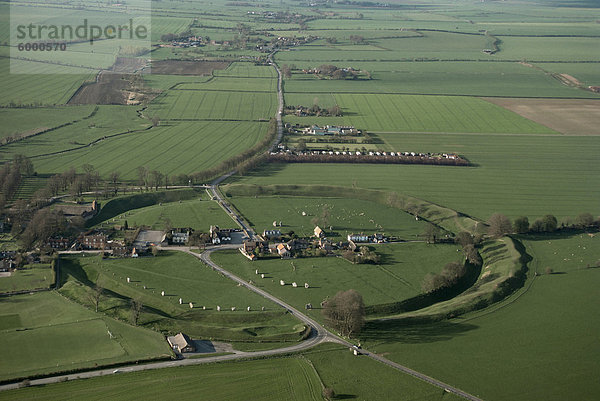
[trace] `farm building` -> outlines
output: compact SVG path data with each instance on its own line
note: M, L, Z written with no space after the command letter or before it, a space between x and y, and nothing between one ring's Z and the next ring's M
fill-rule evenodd
M229 229L221 229L217 226L210 226L209 234L212 242L214 244L220 244L224 242L230 242L231 240L231 233L235 230Z
M277 239L281 238L282 234L280 230L264 230L263 233L263 238L268 239Z
M372 236L367 235L363 234L349 234L347 237L348 242L349 241L355 242L372 242Z
M278 254L283 258L291 257L290 256L290 252L287 248L285 244L281 243L279 244L277 244L276 249Z
M341 135L356 135L360 133L360 132L352 126L333 126L327 125L323 127L319 127L317 124L312 126L304 129L304 133L310 135L320 136Z
M309 245L307 241L303 239L293 239L289 241L288 241L286 245L288 249L292 251L296 251L300 250L307 249Z
M186 244L188 241L192 230L190 229L185 228L181 228L179 229L175 229L171 230L171 242L172 244L181 245Z
M318 226L316 226L314 230L314 236L318 238L324 237L325 235L324 231Z
M195 347L193 343L188 336L182 333L178 333L177 335L173 336L167 336L167 340L169 344L175 352L195 352Z

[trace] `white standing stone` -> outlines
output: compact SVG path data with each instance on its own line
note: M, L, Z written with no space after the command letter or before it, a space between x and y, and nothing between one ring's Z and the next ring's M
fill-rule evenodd
M192 302L190 302L189 305L190 309L194 309L192 308L194 307Z
M161 291L161 296L165 296L165 292L163 291Z
M293 282L292 285L293 288L297 288L297 283L295 282Z
M307 282L306 284L305 282L304 287L308 289L309 288L309 284Z
M280 285L283 286L285 285L285 282L282 280L280 280Z
M221 307L219 306L217 306L217 311L221 311Z
M261 274L261 278L264 279L265 277L265 275L263 274Z
M251 312L251 308L249 305L247 308L248 313L250 310Z
M235 311L236 309L236 307L231 307L231 311Z
M258 269L256 269L255 272L256 275L260 274L258 273Z
M130 283L130 277L127 277L127 283Z
M179 303L181 306L182 302L182 298L179 298Z

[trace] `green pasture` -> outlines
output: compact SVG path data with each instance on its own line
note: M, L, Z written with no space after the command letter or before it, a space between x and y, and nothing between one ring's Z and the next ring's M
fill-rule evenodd
M174 86L184 83L203 83L211 79L211 77L205 76L174 75L152 74L144 74L143 77L146 83L153 88L161 90L167 90Z
M328 238L345 241L348 234L357 233L373 234L375 232L383 232L389 236L399 237L406 240L413 240L423 233L425 225L422 221L416 221L413 216L403 211L376 203L363 200L343 198L276 196L246 197L233 196L230 200L237 209L255 229L259 234L265 230L274 229L272 223L281 221L282 225L278 229L285 233L291 231L302 237L312 237L315 226L312 221L315 217L319 220L318 224L325 230ZM324 210L330 215L325 220L321 218Z
M568 398L593 399L598 391L598 383L590 379L590 372L597 371L600 348L595 340L595 334L600 329L594 308L598 301L598 294L595 288L599 278L599 269L585 269L585 263L564 262L566 252L575 253L596 243L597 239L577 236L566 238L556 237L525 241L527 252L534 258L529 267L543 274L528 282L520 296L513 296L496 308L446 322L423 326L401 326L383 322L370 324L361 336L368 349L381 353L412 368L455 385L484 399L505 400L527 400L531 399L562 400ZM563 274L543 275L546 266L553 266ZM597 258L600 254L595 249L588 259Z
M30 135L45 129L52 128L67 123L79 120L89 115L93 110L95 106L87 105L85 106L65 106L42 108L17 108L13 109L9 108L4 108L0 109L0 118L4 123L0 128L0 138L5 138L9 136L15 138Z
M277 74L274 68L265 66L258 66L250 63L244 62L235 62L230 65L227 69L223 70L215 70L213 73L214 76L223 77L258 78L276 78Z
M171 175L184 173L189 174L216 166L221 162L242 152L258 143L266 133L266 123L248 122L229 122L204 121L196 122L165 123L149 130L131 133L101 141L93 146L70 151L61 154L36 157L33 162L39 172L50 173L60 172L72 166L78 168L87 163L94 165L103 177L114 171L120 172L122 179L137 180L137 167L144 166ZM15 148L15 152L26 150L23 148Z
M0 400L5 396L12 400L31 399L41 400L64 399L102 399L107 396L114 400L127 399L133 393L141 397L174 396L183 400L208 397L213 400L246 400L249 393L255 398L263 400L321 400L321 389L323 385L334 389L339 398L356 398L367 400L395 399L420 401L431 400L454 400L459 398L365 357L354 357L348 350L337 345L328 344L318 346L299 355L288 357L174 368L116 375L9 391L0 395ZM199 376L203 378L201 384L194 380ZM280 372L276 376L273 371Z
M430 152L454 152L466 156L476 167L452 167L417 165L361 165L339 164L271 164L243 177L234 178L235 182L259 185L282 184L320 184L394 191L433 202L484 220L497 211L513 218L522 215L528 215L531 221L548 213L555 214L559 219L566 216L574 217L583 212L599 215L598 200L600 196L596 157L600 144L600 139L596 137L478 135L427 134L379 134L386 144L399 151Z
M26 265L24 268L13 271L10 277L0 277L0 293L49 288L54 284L54 273L49 264L35 264L33 265Z
M319 79L312 75L295 72L291 79L286 79L284 87L287 96L298 93L306 93L317 96L333 93L377 93L420 94L486 96L527 97L595 98L599 95L566 86L542 71L522 65L516 62L456 61L396 61L392 60L382 61L357 61L348 62L332 62L340 67L350 64L354 68L364 69L371 73L372 79L354 80L341 80ZM299 68L315 67L315 63L299 61L292 61Z
M421 283L426 274L440 272L446 263L464 259L457 246L451 245L416 243L398 243L374 246L375 252L381 255L382 263L378 265L364 264L353 264L339 257L318 257L289 259L269 258L251 262L238 251L216 252L211 255L213 261L224 268L247 280L252 280L256 285L279 298L302 310L308 302L315 308L306 312L312 317L322 321L320 303L328 297L332 297L339 291L354 289L362 295L366 305L374 305L401 301L421 293ZM291 282L296 282L298 287L294 289ZM280 280L284 280L285 286L280 286ZM265 279L260 278L261 273L265 273ZM304 287L305 282L309 284L309 289Z
M341 117L304 117L286 116L285 120L291 123L309 124L314 123L321 125L351 125L370 132L448 132L471 133L508 133L547 134L555 132L515 113L480 99L468 97L451 97L435 96L371 94L337 94L332 96L345 115ZM304 96L296 100L293 95L288 97L290 104L297 104L308 99ZM328 104L326 94L324 106Z
M565 62L582 61L600 61L600 56L597 51L599 37L501 37L502 43L499 47L503 50L497 54L503 59L534 61L561 61Z
M99 282L108 292L100 302L99 311L126 321L131 317L129 299L137 299L144 305L139 324L158 331L174 333L181 331L195 338L212 338L228 341L261 342L260 340L277 341L298 341L306 328L283 310L283 309L214 272L195 257L174 251L163 251L158 257L149 257L103 260L100 256L77 257L66 257L61 259L61 293L89 308L93 307L89 298L90 286ZM192 301L194 308L188 307ZM236 311L231 311L231 307L236 307ZM217 306L223 309L218 313ZM128 284L127 277L132 281ZM249 305L252 311L247 311Z
M170 90L153 101L146 111L148 115L159 117L166 120L235 120L240 121L267 120L274 115L276 108L276 97L274 93L254 92L229 92L194 90Z
M126 220L130 226L148 226L152 229L164 230L168 223L173 227L190 227L198 231L208 232L210 225L217 225L224 228L232 225L231 219L217 203L206 199L199 198L195 199L150 206L127 212L108 222L111 224L123 225Z
M99 365L170 356L170 350L163 337L155 332L131 326L92 312L66 299L55 292L42 292L34 294L5 297L0 304L0 348L5 363L0 365L0 379L6 379L24 377L37 374L51 373L93 367ZM108 334L108 330L113 334L113 339Z
M589 267L598 267L600 264L600 235L597 233L574 233L570 235L566 234L553 235L551 234L537 236L531 235L526 235L520 237L526 248L528 254L533 258L530 264L531 270L543 274L547 274L546 269L550 268L553 272L558 274L573 273Z
M91 226L103 222L108 222L114 219L123 219L128 215L135 213L140 209L149 207L163 202L169 204L198 198L202 200L204 190L187 188L167 191L153 191L128 195L119 196L104 202L99 213L88 221L86 225Z
M183 90L211 90L222 91L245 92L275 92L277 89L277 80L274 78L249 78L227 77L216 77L205 83L183 83L178 85L172 89Z
M7 106L12 104L23 105L39 104L44 105L54 105L65 104L77 90L84 81L93 79L95 71L86 70L63 66L56 66L53 70L51 65L19 60L13 60L15 70L20 73L11 73L8 58L0 58L0 86L3 90L0 96L0 105Z
M72 124L12 143L0 149L0 160L4 161L11 158L13 154L23 154L34 159L33 163L37 170L36 157L49 154L56 158L61 158L64 152L76 148L86 147L96 150L96 143L102 143L110 139L131 135L131 132L140 131L150 126L149 121L140 119L134 106L123 106L103 105L93 109L85 108L89 115L77 116L70 112L70 107L62 114L63 118L67 117ZM71 165L63 164L61 170L68 169Z

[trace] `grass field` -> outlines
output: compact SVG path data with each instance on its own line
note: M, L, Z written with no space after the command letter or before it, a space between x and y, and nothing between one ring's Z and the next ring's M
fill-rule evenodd
M232 224L232 220L217 203L209 200L205 196L195 199L150 206L132 211L126 212L114 220L114 224L122 226L126 220L130 226L139 226L143 225L148 226L152 229L164 230L168 222L173 227L190 227L198 231L208 232L210 225L216 225L223 227L227 227ZM108 222L112 225L113 221Z
M306 311L310 316L318 320L322 320L319 304L328 297L332 297L339 291L354 289L362 295L366 305L373 305L400 301L421 293L421 282L427 273L440 271L446 263L462 259L457 247L450 245L436 245L421 243L406 243L400 244L377 245L374 249L382 257L382 263L378 265L363 264L355 265L341 258L333 257L300 258L291 260L267 259L250 262L237 251L213 253L211 257L219 265L245 279L254 281L257 285L299 309L303 309L307 303L311 303L315 309ZM264 279L254 273L256 269L265 275ZM291 282L297 282L298 288L292 288ZM284 280L286 286L281 286L279 280ZM308 283L311 288L304 288L304 283Z
M314 226L311 221L315 218L320 218L325 207L330 215L327 224L317 223L325 226L327 237L336 240L345 240L348 234L382 232L389 236L396 236L406 240L413 240L423 232L425 226L423 222L416 221L413 216L401 211L372 202L353 199L338 198L276 197L234 197L230 200L238 210L252 225L258 233L273 228L272 223L282 221L282 226L277 228L285 232L293 231L300 236L309 237L313 235ZM333 231L329 230L329 226L333 227ZM302 212L307 213L303 217Z
M34 133L46 129L54 127L70 122L79 120L84 117L88 116L94 108L93 106L66 106L61 107L26 109L10 109L8 108L0 109L0 117L4 123L0 129L0 139L10 136L14 138Z
M120 171L122 179L133 180L137 178L137 168L143 166L171 175L184 173L189 174L216 166L219 163L251 147L261 140L266 131L266 123L248 122L228 122L205 121L201 122L185 122L163 125L146 131L129 133L102 141L90 147L86 147L60 154L38 157L33 160L38 172L48 173L59 172L71 166L78 168L87 163L94 165L104 177L113 171ZM24 148L15 148L16 153Z
M165 252L157 257L144 257L137 259L117 259L103 260L99 257L68 257L61 259L61 293L87 306L92 307L88 294L92 291L88 286L99 283L110 292L100 302L99 311L128 321L131 316L129 299L138 299L144 306L140 319L141 325L165 332L175 333L181 331L195 338L253 342L269 341L298 341L305 327L280 308L258 295L238 286L228 279L214 272L192 256L177 252ZM224 309L220 312L216 311L217 305ZM191 301L194 306L193 310L188 306ZM231 311L230 307L236 307L237 311ZM131 283L127 283L127 277L131 278ZM251 313L245 309L251 306ZM163 290L166 296L160 296Z
M587 261L593 262L600 257L597 245L598 236L577 235L569 238L550 237L524 241L528 252L533 258L529 268L543 274L526 285L527 291L501 308L430 326L397 327L384 325L371 327L361 337L367 340L366 347L425 373L437 377L485 399L504 400L528 400L534 398L560 400L568 398L593 399L598 391L598 383L590 379L590 372L597 371L600 348L594 338L599 329L594 307L598 301L598 294L595 288L600 270L585 268ZM551 266L563 274L543 275L545 266Z
M414 96L407 95L337 94L333 96L335 103L341 107L344 117L323 117L319 118L286 116L285 120L294 123L311 124L351 125L371 132L448 132L471 133L554 133L550 129L502 108L479 99L464 97ZM288 104L311 106L314 100L308 103L306 96L298 97L287 95ZM331 102L326 95L324 107Z
M115 400L130 399L133 393L138 398L154 397L158 394L167 394L182 400L193 400L206 397L216 401L245 400L250 392L255 399L266 400L321 400L322 384L335 390L338 399L351 398L370 400L394 399L419 401L432 400L459 400L456 396L446 393L419 380L410 377L367 358L357 357L338 345L322 345L296 356L270 359L177 368L126 374L17 390L0 393L0 399L25 400L79 399L84 398L92 400L108 397ZM199 376L203 378L201 384L194 380Z
M54 284L54 273L50 266L46 264L37 264L35 265L27 265L22 269L17 270L13 272L10 277L0 277L0 293L49 288Z
M153 331L136 328L90 311L68 300L53 291L4 298L0 304L0 347L4 363L0 365L0 379L18 378L36 374L49 373L82 368L90 368L98 365L153 358L170 355L169 347L161 335ZM115 339L110 339L107 333L109 329L112 333ZM24 341L28 346L23 346Z
M593 214L600 214L598 203L600 192L595 190L600 173L595 166L596 155L600 145L600 137L546 136L464 135L379 134L380 138L393 149L400 151L431 152L454 152L463 155L477 166L468 168L454 167L395 165L303 164L274 164L241 178L236 178L236 182L257 185L280 184L324 184L385 190L393 190L427 200L485 220L493 213L498 212L514 217L525 215L532 219L551 212L559 217L574 216L586 211Z

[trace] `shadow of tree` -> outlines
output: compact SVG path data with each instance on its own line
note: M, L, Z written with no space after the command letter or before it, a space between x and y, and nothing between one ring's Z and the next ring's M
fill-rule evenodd
M380 320L368 322L360 334L360 338L364 340L370 340L380 342L389 342L409 344L430 343L442 341L446 341L478 328L476 325L463 323L444 322L426 323L422 324L408 323L402 320Z

